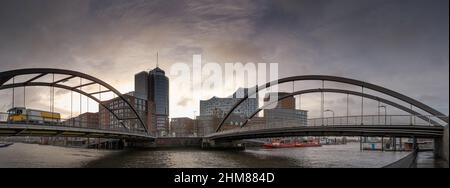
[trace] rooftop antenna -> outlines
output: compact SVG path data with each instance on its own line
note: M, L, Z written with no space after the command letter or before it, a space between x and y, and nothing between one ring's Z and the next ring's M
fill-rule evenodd
M157 57L156 66L158 69L159 65L159 53L157 51Z

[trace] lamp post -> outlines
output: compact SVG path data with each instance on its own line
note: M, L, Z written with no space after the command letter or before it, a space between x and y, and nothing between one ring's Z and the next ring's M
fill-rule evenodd
M193 118L194 126L193 135L196 136L198 135L198 122L196 116L196 110L193 111L194 117Z
M328 109L323 112L332 112L332 120L334 126L335 112L332 110Z

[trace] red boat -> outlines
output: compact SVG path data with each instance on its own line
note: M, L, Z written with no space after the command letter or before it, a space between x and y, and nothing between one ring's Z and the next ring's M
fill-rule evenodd
M305 143L297 143L296 142L295 147L319 147L323 146L319 143L315 142L309 142Z
M268 149L283 148L303 147L319 147L323 146L319 143L315 142L296 143L288 143L274 142L272 143L267 143L263 145L263 147Z
M263 145L264 147L269 149L280 148L289 148L296 147L296 144L288 144L277 142L273 142L275 143L267 143Z

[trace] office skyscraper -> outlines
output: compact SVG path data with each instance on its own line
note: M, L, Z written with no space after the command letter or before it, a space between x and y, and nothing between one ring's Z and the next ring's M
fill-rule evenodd
M146 121L149 132L155 135L160 136L164 136L168 135L169 131L169 79L165 75L164 71L158 67L148 72L144 71L136 74L135 77L135 97L139 99L143 99L147 101L147 116Z
M164 71L158 67L149 72L148 81L148 94L149 108L149 112L152 118L151 121L153 125L152 127L156 133L160 136L167 136L169 129L169 80Z
M147 77L149 76L148 72L144 71L141 72L136 74L135 75L135 97L141 99L148 100L148 91L149 93L148 86L149 86L148 81L149 78Z

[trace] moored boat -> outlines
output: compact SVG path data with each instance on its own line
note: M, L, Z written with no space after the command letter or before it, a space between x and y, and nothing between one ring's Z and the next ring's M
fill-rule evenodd
M274 143L267 143L263 145L264 147L269 149L280 148L289 148L296 147L295 144L289 144L277 142L272 142Z
M303 147L321 147L322 145L320 143L316 142L311 142L293 143L287 143L277 142L273 142L271 143L267 143L263 145L263 147L268 149L285 148Z
M309 142L305 143L297 143L296 142L295 147L319 147L323 146L319 143L315 142Z
M12 143L0 143L0 148L8 147L9 146L14 144Z

